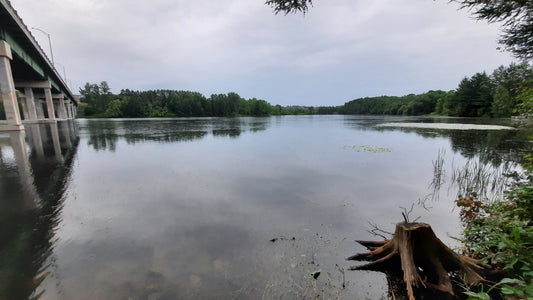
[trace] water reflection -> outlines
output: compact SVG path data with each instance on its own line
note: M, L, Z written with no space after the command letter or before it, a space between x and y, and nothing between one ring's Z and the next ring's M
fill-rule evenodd
M1 205L15 210L13 216L1 210L13 223L2 227L2 237L9 242L2 249L2 266L12 264L12 268L2 268L1 276L9 276L10 285L2 285L1 299L19 296L37 296L46 288L43 298L54 299L176 299L222 298L249 299L280 299L325 298L372 299L387 298L386 277L381 273L341 272L348 265L342 258L365 250L351 241L358 239L372 239L367 232L369 220L387 230L402 218L400 207L408 207L425 193L433 174L432 161L443 148L459 162L468 160L457 149L469 149L470 139L478 140L476 131L452 144L453 133L375 129L377 124L403 118L344 116L289 116L266 118L216 118L117 120L78 120L79 128L70 123L27 128L25 138L5 136L2 140L2 163ZM440 239L456 233L459 223L457 212L452 211L453 199L431 202L432 212L423 211L422 221L430 222ZM497 142L485 141L489 136L480 131L479 143L488 145L489 151L505 145L505 140L520 136L496 136ZM378 146L392 151L353 151L358 144ZM30 269L22 280L15 270L24 270L26 261ZM322 269L322 275L316 280L309 274ZM8 198L17 200L16 206L9 206ZM451 174L447 163L441 169ZM25 185L27 196L20 196Z
M345 121L345 126L360 130L373 130L381 132L386 132L397 131L407 133L413 133L427 139L440 139L445 138L449 140L453 152L470 159L480 157L483 162L497 166L506 161L520 163L524 162L524 155L531 153L531 144L527 138L533 134L533 127L507 119L479 119L457 118L435 117L403 117L387 116L383 117L367 116L346 116ZM394 122L433 123L472 124L479 124L512 126L517 127L517 130L458 130L427 128L391 127L376 127L377 124L384 123L392 123Z
M137 143L154 142L166 143L189 142L200 140L209 136L220 137L238 138L244 133L248 132L255 133L267 130L270 126L270 118L178 118L174 119L118 119L96 120L81 120L80 125L82 129L87 129L88 135L88 144L96 150L108 150L112 152L116 152L117 142L121 139L125 140L127 144L133 145Z
M45 292L40 285L50 273L51 264L53 264L52 251L56 239L55 232L59 222L64 199L63 195L69 180L74 154L78 143L75 124L69 120L55 124L26 125L26 130L21 132L0 133L0 241L0 299L38 299Z

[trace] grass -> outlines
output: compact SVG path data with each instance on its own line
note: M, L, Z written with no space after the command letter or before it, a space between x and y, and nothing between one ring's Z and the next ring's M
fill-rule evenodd
M463 234L466 254L505 271L505 278L488 286L482 286L472 287L464 293L471 299L491 299L491 296L509 299L533 299L533 156L528 156L528 162L524 166L526 171L524 177L506 192L505 200L484 204L475 198L479 197L476 193L457 199L457 205L461 207L463 219L466 225Z

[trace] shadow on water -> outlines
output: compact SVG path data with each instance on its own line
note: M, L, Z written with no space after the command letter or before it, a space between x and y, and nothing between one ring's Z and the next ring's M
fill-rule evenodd
M64 194L68 184L73 161L78 143L76 123L69 121L64 121L54 124L25 125L25 131L0 133L0 238L2 242L0 248L0 299L38 299L45 290L39 290L40 283L49 275L49 270L53 262L52 253L55 241L55 231L61 219L60 215L64 200Z

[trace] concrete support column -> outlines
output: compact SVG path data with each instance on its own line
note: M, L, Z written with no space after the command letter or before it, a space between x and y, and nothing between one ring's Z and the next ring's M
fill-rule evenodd
M60 106L59 114L61 119L67 119L66 108L65 109L64 97L63 97L59 99L59 108Z
M47 108L48 116L48 120L51 121L56 121L54 106L52 98L51 89L52 88L44 88L45 99Z
M24 119L30 122L36 122L37 120L37 115L35 101L34 97L33 90L32 88L25 88L24 90L26 106L28 111L28 117Z
M74 119L75 118L74 113L73 106L74 106L72 102L69 102L69 111L70 119Z
M68 119L72 119L72 116L70 108L71 104L69 100L64 100L65 110L66 118Z
M69 103L67 100L64 100L65 111L66 119L70 119Z
M71 101L70 106L70 114L72 119L75 119L75 114L74 110L75 106Z
M36 99L35 104L36 102L36 106L37 118L40 122L41 121L45 120L45 117L43 107L43 101L40 99Z
M0 99L3 103L7 121L7 125L0 125L0 130L22 130L24 129L20 115L16 95L15 87L12 75L10 61L12 57L11 49L8 43L0 39Z
M55 115L58 120L60 118L59 113L59 104L56 100L55 102L53 97L54 96L52 96L54 108L54 111L56 115Z
M29 114L28 110L25 96L21 96L20 93L17 92L17 100L20 100L22 108L24 120L28 120L29 118Z

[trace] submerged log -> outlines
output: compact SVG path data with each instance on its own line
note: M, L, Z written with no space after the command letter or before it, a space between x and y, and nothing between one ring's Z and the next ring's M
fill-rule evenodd
M490 270L490 266L478 263L474 259L457 254L438 239L429 224L401 222L397 224L392 240L374 242L368 241L357 241L373 251L352 256L346 260L371 260L372 262L364 265L351 267L350 270L366 270L387 271L401 268L409 299L414 300L418 290L430 290L443 294L451 298L455 298L452 282L450 275L454 274L463 279L467 285L473 285L485 280L483 275Z

